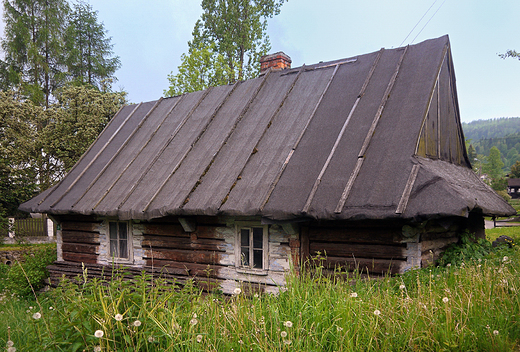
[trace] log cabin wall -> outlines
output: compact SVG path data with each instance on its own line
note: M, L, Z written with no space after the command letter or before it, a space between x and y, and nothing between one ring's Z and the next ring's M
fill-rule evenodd
M285 282L285 276L293 264L297 267L300 260L300 251L299 232L293 231L289 236L280 225L266 225L268 242L267 246L266 269L259 274L254 270L244 271L236 266L236 224L244 219L207 217L198 217L193 221L196 225L193 231L187 233L177 218L163 218L148 222L131 222L130 229L131 233L132 255L131 262L116 262L135 274L139 274L142 268L151 273L158 273L182 281L192 277L202 287L208 290L217 289L229 294L237 287L246 290L276 292ZM83 264L87 265L89 276L108 277L113 267L109 249L108 221L87 217L60 217L58 229L58 261L51 269L52 282L56 283L63 273L71 278L81 274ZM260 219L245 219L250 223L260 224Z
M477 214L470 214L469 218L453 217L426 221L418 223L408 223L400 221L376 221L336 222L313 222L302 228L301 249L303 258L322 257L320 261L323 266L329 270L351 271L357 269L372 275L395 274L402 273L413 268L428 266L436 261L440 255L450 244L458 242L460 238L460 234L466 230L476 234L477 238L481 237L482 217Z

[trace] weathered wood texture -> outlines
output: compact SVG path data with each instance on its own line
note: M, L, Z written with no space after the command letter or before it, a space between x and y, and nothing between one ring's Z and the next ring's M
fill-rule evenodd
M61 248L63 260L72 262L93 264L97 263L100 241L98 228L100 223L94 220L88 221L73 221L73 219L66 219L69 221L61 221ZM88 220L83 218L80 220Z
M377 222L371 221L372 226L364 222L346 224L342 227L337 227L331 224L312 225L302 233L308 232L308 252L311 258L321 257L320 262L326 269L357 270L377 274L402 272L407 260L407 244L402 242L402 232L400 224L380 226Z

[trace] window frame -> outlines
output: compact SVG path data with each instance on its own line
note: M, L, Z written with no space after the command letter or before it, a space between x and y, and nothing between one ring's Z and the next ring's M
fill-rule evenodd
M107 258L109 262L116 263L133 263L134 260L133 255L133 246L132 221L122 221L115 219L107 219L105 224L106 232L106 238ZM123 257L115 256L111 253L111 244L112 240L111 235L111 223L115 223L117 227L117 234L118 252L119 250L120 240L119 236L120 224L126 224L126 232L127 252L128 256L127 258Z
M259 275L267 275L269 266L269 242L268 225L263 225L257 222L237 222L235 225L235 267L238 272ZM261 228L263 232L262 237L262 268L254 268L253 265L254 260L250 260L250 264L247 266L242 265L241 255L242 251L241 238L241 233L243 229L250 229L249 238L249 245L250 259L254 256L253 252L255 248L253 244L253 228Z

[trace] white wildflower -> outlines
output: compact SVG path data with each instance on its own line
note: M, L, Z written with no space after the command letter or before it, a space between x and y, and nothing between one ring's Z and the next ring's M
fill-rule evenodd
M7 347L13 347L14 346L14 342L10 340L8 340L7 343Z
M451 267L451 263L449 263L445 266L447 267Z
M284 344L289 345L293 342L290 340L286 340L285 339Z
M407 287L403 284L401 284L399 287L400 290L403 290Z
M94 348L94 352L101 352L102 350L101 346L97 345L99 346L95 346Z
M140 320L136 320L133 322L133 326L136 327L142 326L140 325L142 324Z
M356 292L352 292L350 295L351 298L355 298L359 296L358 295Z
M499 334L499 331L498 330L494 330L493 333L495 336Z
M98 338L102 338L104 336L104 332L101 330L96 330L94 334L94 336Z
M505 262L509 260L509 257L508 256L504 256L503 258L503 262Z
M379 316L381 313L377 308L374 312L374 315Z
M36 313L34 313L32 317L33 317L33 319L37 320L41 318L41 314L38 312Z
M154 336L149 336L148 338L148 342L153 343L155 340Z
M287 321L283 323L284 326L288 328L290 328L294 325L293 324L291 321Z
M242 291L240 288L235 288L233 292L234 295L240 295Z
M198 322L199 321L195 318L193 318L190 320L190 324L193 326L195 326Z
M198 343L202 342L203 337L200 333L199 335L197 335L196 339Z
M444 297L442 300L444 303L448 303L449 299L448 297Z
M286 331L282 331L280 334L282 338L288 337L287 336L287 332Z
M8 347L7 350L7 352L16 352L16 348L14 347Z
M118 313L118 314L115 315L114 319L117 321L122 321L123 319L123 315Z

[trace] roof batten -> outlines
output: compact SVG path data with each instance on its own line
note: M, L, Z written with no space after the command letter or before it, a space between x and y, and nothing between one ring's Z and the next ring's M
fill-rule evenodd
M289 96L301 75L305 70L305 63L299 70L297 75L292 84L289 88L285 94L276 111L272 115L262 134L258 140L253 150L258 150L259 145L265 134L267 130L272 123L274 119L278 114L285 102L288 97ZM236 184L236 181L231 187L227 193L225 197L221 202L219 209L224 205L229 197L229 195ZM251 154L248 159L244 164L239 174L239 178L246 166L252 154Z
M206 167L203 173L199 176L198 180L190 191L185 198L183 203L179 206L182 208L189 200L189 197L195 190L200 183L202 179L209 169L214 162L222 147L226 144L230 137L236 129L237 125L242 119L244 117L250 106L257 96L260 91L263 87L267 79L270 75L272 71L272 68L269 68L264 75L261 82L249 99L248 102L242 110L239 116L226 136ZM215 113L210 120L210 121L206 126L195 142L190 148L177 165L177 169L180 165L194 145L200 138L204 132L215 116L216 112ZM151 199L143 210L145 213L159 192L155 193L153 198ZM163 188L175 172L175 169L162 184L161 189ZM220 109L223 104L222 104L217 108ZM234 90L236 86L234 86L233 89ZM167 205L169 207L171 203Z
M141 175L137 182L134 183L134 184L125 197L118 206L117 209L120 209L123 205L130 197L149 171L160 157L164 151L168 146L189 118L204 99L208 95L212 88L210 87L203 93L201 97L198 101L190 111L176 128L162 147L160 151L156 154L153 160L146 169Z
M376 66L382 54L383 50L382 48L373 63L365 80L358 96L347 117L326 160L316 180L304 206L301 213L307 213L309 209L313 199L317 191L318 187L321 182L323 176L328 167L337 148L354 113L362 96L363 96L366 89L372 76Z
M129 163L123 168L122 172L119 173L118 176L112 183L100 198L96 204L92 208L93 211L103 201L106 196L113 188L120 179L137 158L150 142L161 127L165 121L174 109L185 96L186 95L181 95L176 101L152 133L147 141L141 146L139 150Z
M106 170L112 163L114 159L118 156L135 134L141 128L143 124L156 108L162 101L164 99L161 97L153 106L149 111L139 123L137 127L131 132L124 142L112 156L102 169L85 190L81 196L75 201L71 207L72 208L85 196L92 187L99 179Z
M389 98L391 91L394 86L396 80L402 63L409 46L407 46L401 55L395 71L388 84L381 102L370 128L365 138L365 140L359 153L358 154L358 158L356 166L349 179L335 210L335 213L341 213L342 210L358 175L364 160L364 155L369 145L382 114L384 108Z
M294 153L294 151L297 147L300 142L316 112L322 101L324 96L328 90L338 70L339 66L340 65L336 65L332 74L326 86L308 119L304 127L299 135L280 170L275 179L272 183L260 207L260 211L263 210L282 175Z
M412 190L416 179L420 168L420 164L414 164L411 171L406 185L402 195L399 203L395 212L396 214L400 214L404 213L405 210L409 200L410 196Z
M64 198L64 197L73 187L103 152L116 136L118 133L125 125L137 110L143 103L139 103L126 118L120 126L116 130L109 139L93 158L89 163L83 170L75 179L71 184L61 195L57 200L50 205L50 208L52 208L60 201Z

